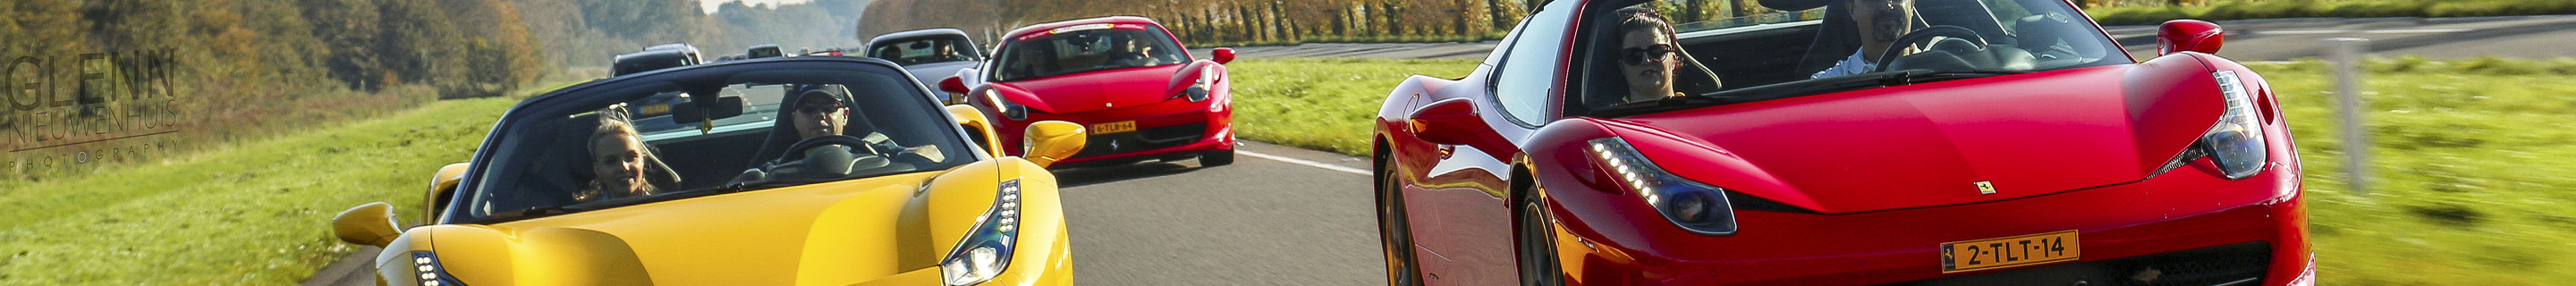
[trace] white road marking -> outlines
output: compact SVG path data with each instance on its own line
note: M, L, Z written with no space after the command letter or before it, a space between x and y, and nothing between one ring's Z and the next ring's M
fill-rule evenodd
M1328 170L1367 176L1373 175L1372 171L1343 166L1281 156L1261 153L1244 150L1236 150L1237 154L1260 158L1294 164L1309 166Z
M2413 34L2436 33L2452 33L2472 31L2472 29L2398 29L2394 30L2368 30L2364 31L2346 30L2293 30L2271 31L2256 31L2257 34L2286 35L2305 35L2328 34L2364 33L2371 34Z
M2454 33L2471 31L2471 29L2406 29L2402 30L2378 30L2368 31L2365 33L2380 34L2391 34L2414 33Z
M2285 31L2258 31L2257 34L2293 35L2324 34L2334 34L2349 33L2354 31L2348 30L2287 30Z

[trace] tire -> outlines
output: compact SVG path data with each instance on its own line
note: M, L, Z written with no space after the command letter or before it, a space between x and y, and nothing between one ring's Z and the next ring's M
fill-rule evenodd
M1400 186L1394 176L1394 165L1391 158L1380 157L1376 160L1378 164L1375 177L1377 207L1382 251L1386 264L1386 271L1389 285L1406 286L1423 285L1421 272L1417 263L1409 230L1409 223ZM1382 148L1380 154L1385 154Z
M1235 150L1220 150L1218 151L1210 151L1203 153L1199 159L1199 162L1202 167L1211 167L1231 165L1235 162Z
M1563 285L1562 266L1556 255L1554 236L1555 232L1550 226L1544 202L1535 191L1521 190L1521 196L1516 201L1514 234L1521 285Z

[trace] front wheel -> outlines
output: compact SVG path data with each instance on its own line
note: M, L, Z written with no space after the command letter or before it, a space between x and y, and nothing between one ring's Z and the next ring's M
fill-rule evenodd
M1555 250L1554 232L1547 218L1544 202L1536 192L1524 191L1515 216L1515 240L1521 285L1542 285L1546 286L1563 285L1561 266Z
M1394 166L1390 158L1379 157L1377 161L1378 165L1375 176L1380 233L1389 285L1405 286L1422 284L1420 271L1415 259L1409 229L1409 224L1400 185L1393 176ZM1386 153L1381 149L1380 154Z

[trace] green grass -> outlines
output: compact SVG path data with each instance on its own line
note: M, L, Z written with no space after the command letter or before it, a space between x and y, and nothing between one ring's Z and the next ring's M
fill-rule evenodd
M2576 120L2576 59L2546 61L2483 59L2444 61L2403 58L2372 62L2368 66L2368 127L2372 132L2373 193L2357 194L2345 185L2344 163L2324 64L2314 61L2249 65L2271 82L2289 119L2303 160L2314 244L2324 285L2546 285L2576 281L2576 207L2576 171ZM1388 92L1407 74L1426 73L1444 77L1463 75L1475 65L1474 61L1300 60L1245 60L1233 65L1239 128L1245 139L1366 156L1369 121Z
M2576 280L2576 207L2576 172L2568 158L2576 158L2576 107L2576 88L2576 59L2545 62L2484 59L2443 62L2407 58L2371 63L2365 96L2371 107L2365 115L2373 145L2370 158L2371 194L2357 194L2346 185L2345 160L2324 64L2313 61L2252 66L2271 81L2290 120L2306 168L2312 232L2325 285L2557 285Z
M80 176L0 187L0 285L289 284L302 280L327 263L357 249L334 238L328 221L345 208L372 201L392 202L404 219L414 219L429 175L442 164L466 160L500 113L516 102L518 98L487 98L436 102L382 118L335 124L316 124L313 131L259 141L235 142L160 161L109 166Z
M2232 0L2215 2L2208 5L2169 6L2159 5L2136 5L2089 8L2085 10L2103 25L2151 25L2175 19L2225 20L2279 18L2340 17L2460 17L2576 14L2576 0L2395 0L2293 1L2273 0L2269 1Z
M1372 130L1370 117L1376 113L1381 103L1404 78L1418 74L1447 78L1461 77L1472 71L1477 60L1383 60L1361 59L1244 59L1228 64L1228 71L1233 78L1238 136L1244 139L1353 155L1365 155L1369 150L1368 135Z

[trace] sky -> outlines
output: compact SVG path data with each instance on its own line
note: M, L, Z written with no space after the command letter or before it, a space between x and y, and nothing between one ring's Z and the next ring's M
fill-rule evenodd
M727 2L733 2L737 1L742 2L747 6L775 5L792 4L799 4L809 2L812 0L698 0L701 4L703 12L710 14L715 13L719 6Z

